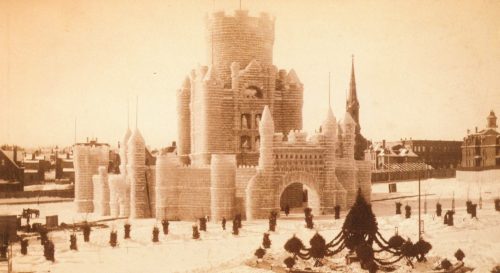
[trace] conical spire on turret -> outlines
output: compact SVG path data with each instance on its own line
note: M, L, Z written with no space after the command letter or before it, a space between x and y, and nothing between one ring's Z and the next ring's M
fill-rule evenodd
M218 75L216 70L214 66L210 66L208 70L205 75L203 80L206 81L217 81L218 79Z
M130 128L127 128L127 129L123 138L122 145L123 143L122 147L123 145L127 145L128 142L131 135L132 135L132 130L131 132Z
M274 163L273 156L273 150L274 126L274 122L269 108L266 104L263 111L261 121L259 126L260 142L259 168L263 171L271 171L273 167Z
M331 106L329 106L327 116L322 125L322 130L323 134L328 136L330 135L334 137L336 136L336 134L337 122L332 110Z
M291 69L288 74L287 76L287 80L289 84L299 84L300 86L301 82L299 78L298 78L297 74L294 69Z
M261 134L266 132L262 132L262 130L272 128L274 134L274 123L269 107L266 105L264 108L262 115L261 121L259 125L259 131Z
M355 126L356 124L355 120L353 118L349 112L346 112L343 121L342 119L342 124L344 127L345 128L347 126Z
M190 89L191 87L191 81L189 76L186 76L182 84L182 87L180 88L185 89Z
M130 136L130 137L127 144L129 149L136 146L139 144L145 145L145 142L143 137L142 136L142 135L138 129L137 127Z

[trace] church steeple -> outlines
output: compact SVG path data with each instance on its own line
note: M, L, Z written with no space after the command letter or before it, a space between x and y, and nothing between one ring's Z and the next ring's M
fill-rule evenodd
M348 97L346 101L346 111L351 115L354 120L358 125L359 127L359 102L357 97L356 86L355 78L354 61L354 55L352 55L352 63L351 72L350 85Z

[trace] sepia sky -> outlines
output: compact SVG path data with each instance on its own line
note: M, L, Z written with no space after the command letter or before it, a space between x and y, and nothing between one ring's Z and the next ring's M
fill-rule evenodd
M179 1L151 0L140 1L102 0L0 0L0 143L17 144L22 146L69 145L74 141L75 116L77 121L77 141L84 141L86 137L96 137L115 146L127 127L127 101L130 101L130 126L135 127L135 97L139 97L139 126L148 145L161 148L176 139L176 92L188 71L206 63L204 36L204 17L208 11L223 10L231 14L240 5L238 0ZM367 1L243 0L241 5L253 15L265 10L276 17L274 55L274 63L278 68L295 69L304 86L304 129L311 132L320 125L326 114L328 93L328 71L332 76L332 105L337 118L343 117L351 63L351 54L355 54L355 62L362 132L366 138L374 140L409 138L462 140L467 128L484 127L489 110L494 109L500 116L500 1Z

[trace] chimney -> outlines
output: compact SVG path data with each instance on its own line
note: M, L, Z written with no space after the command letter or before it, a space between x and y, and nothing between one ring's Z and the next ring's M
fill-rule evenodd
M176 141L172 141L172 147L176 147Z
M386 143L385 138L382 143L382 146L385 150L386 146Z
M467 129L467 135L471 134L470 133L470 129Z
M478 133L478 127L476 125L475 129L475 133Z

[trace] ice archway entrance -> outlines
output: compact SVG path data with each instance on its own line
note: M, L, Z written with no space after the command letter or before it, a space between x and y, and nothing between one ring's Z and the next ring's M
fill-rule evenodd
M282 210L287 204L292 208L303 208L308 207L312 208L313 214L318 216L320 213L320 208L321 204L320 199L319 188L313 175L306 172L292 172L284 175L282 181L278 186L276 199L279 203L278 205Z

